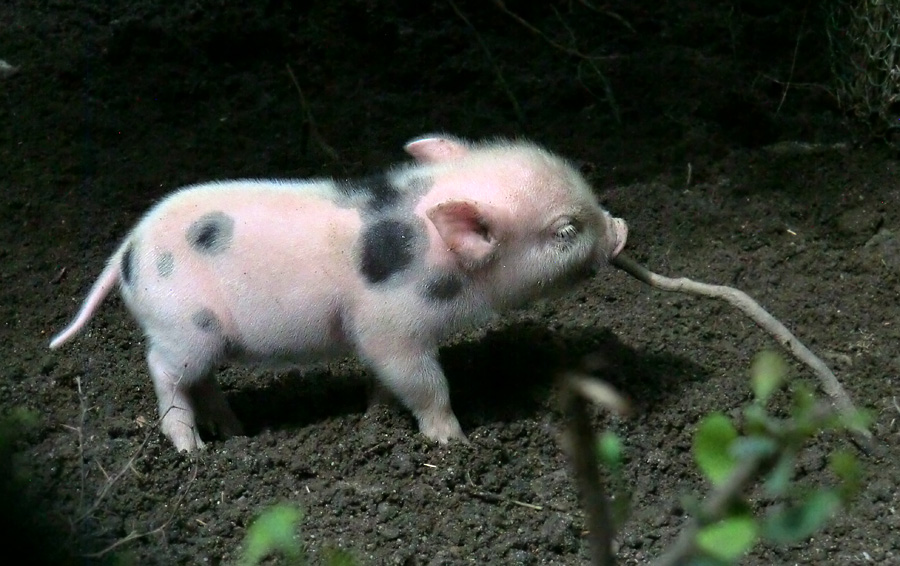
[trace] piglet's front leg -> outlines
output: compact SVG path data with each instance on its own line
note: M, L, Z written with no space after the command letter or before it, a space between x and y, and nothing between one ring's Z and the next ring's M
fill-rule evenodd
M466 438L451 407L447 382L437 358L437 349L424 347L411 340L381 335L360 345L361 356L371 365L380 383L398 397L417 419L421 434L444 445L452 439L466 442Z

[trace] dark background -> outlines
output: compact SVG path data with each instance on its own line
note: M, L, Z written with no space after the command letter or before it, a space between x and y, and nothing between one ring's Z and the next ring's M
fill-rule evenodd
M52 355L46 341L68 320L118 242L151 204L182 184L222 178L362 175L403 159L401 144L422 133L441 131L471 138L526 136L576 161L610 211L630 222L629 254L660 272L737 286L756 298L829 363L858 404L872 408L883 452L864 461L870 474L859 504L810 541L784 548L760 546L746 564L896 564L900 550L898 499L898 276L900 268L898 165L887 125L855 116L846 100L839 106L835 78L849 72L845 62L833 60L826 30L833 15L827 2L505 2L380 2L8 0L0 6L0 57L20 69L0 84L0 409L33 408L39 421L18 443L5 526L35 561L86 563L120 560L135 564L231 564L247 527L260 508L287 500L303 506L302 539L315 557L331 545L349 549L363 564L584 564L583 519L558 441L562 422L551 377L587 354L600 352L604 363L599 373L633 399L636 415L626 422L596 414L596 420L624 437L635 507L619 538L622 564L639 564L671 544L685 518L679 496L708 490L692 463L689 445L698 420L713 409L733 413L748 400L747 367L756 351L777 345L725 304L653 291L612 269L567 298L545 302L454 339L442 353L457 413L473 445L436 447L418 436L411 418L399 408L366 409L365 369L350 361L283 372L229 368L220 379L249 436L212 442L201 455L178 455L154 427L155 403L139 333L117 298L109 299L84 335ZM841 439L819 439L797 463L803 485L831 482L826 455ZM793 376L813 382L808 370L793 365ZM753 496L760 512L773 502Z

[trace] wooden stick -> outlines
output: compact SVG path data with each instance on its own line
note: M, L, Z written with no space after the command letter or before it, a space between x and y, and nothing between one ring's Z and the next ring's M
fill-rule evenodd
M700 283L684 277L672 279L655 273L642 266L623 253L611 260L611 264L624 271L646 284L659 289L722 299L741 311L775 338L777 342L795 357L813 370L819 378L823 389L840 412L856 412L855 406L835 375L820 358L815 355L788 330L785 326L745 293L733 287ZM865 445L871 441L872 435L868 430L854 428L856 432L865 439Z

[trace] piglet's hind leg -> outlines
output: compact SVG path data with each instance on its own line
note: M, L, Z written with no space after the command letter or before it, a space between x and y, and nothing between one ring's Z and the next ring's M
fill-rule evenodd
M171 440L178 451L190 451L205 447L197 431L195 408L190 390L202 377L208 368L200 368L193 364L174 364L158 348L151 346L147 355L148 363L158 401L159 412L161 419L161 429L164 435Z

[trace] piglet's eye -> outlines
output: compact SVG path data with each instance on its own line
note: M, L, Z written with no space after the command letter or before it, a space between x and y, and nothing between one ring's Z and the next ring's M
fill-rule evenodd
M557 229L556 236L559 239L566 242L572 241L578 234L578 230L573 223L569 223L564 225Z

